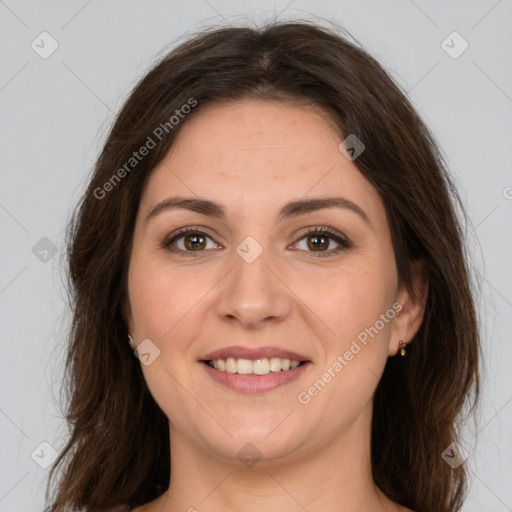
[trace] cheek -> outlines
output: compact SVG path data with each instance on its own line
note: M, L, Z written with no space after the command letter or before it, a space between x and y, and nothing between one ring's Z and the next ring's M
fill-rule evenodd
M352 418L364 408L373 395L387 360L391 323L395 313L392 307L394 295L394 274L388 270L389 262L368 256L338 268L330 274L328 279L308 279L308 291L304 287L302 293L309 298L308 305L315 314L328 328L316 333L321 342L321 354L319 358L319 366L315 370L307 389L301 390L305 393L298 398L300 404L310 401L307 407L319 414L326 410L332 410L329 414L338 415L341 410L345 411L343 416L347 419Z
M129 293L135 328L139 335L163 341L180 319L186 316L193 308L204 292L207 282L202 283L201 286L194 286L197 282L197 277L188 269L177 270L156 260L153 256L139 257L135 255L132 259L128 280Z
M344 411L343 417L347 420L356 416L370 401L387 361L390 331L395 312L393 308L395 275L389 266L389 261L375 258L375 264L369 263L371 257L361 265L354 264L333 274L328 282L328 286L322 293L318 282L309 295L314 302L312 308L317 314L334 333L323 337L322 342L324 353L320 366L315 372L309 386L299 400L300 403L310 402L306 405L319 414L324 410L331 410L329 414L338 417L339 411Z
M341 349L366 328L374 325L379 316L391 307L394 295L393 279L392 272L386 271L386 267L380 264L373 265L366 259L359 262L355 261L343 265L323 276L319 274L308 279L301 278L297 285L300 297L307 298L306 303L317 318L321 320L324 325L326 334L324 340L331 340L327 350Z
M193 408L194 404L188 403L189 396L179 384L187 381L187 374L189 370L183 362L188 338L187 327L188 316L201 295L189 282L194 278L175 271L171 274L163 265L157 265L154 258L133 254L128 277L128 284L134 329L138 344L147 339L151 340L151 362L147 366L141 361L141 369L151 394L164 413L170 418L187 408Z

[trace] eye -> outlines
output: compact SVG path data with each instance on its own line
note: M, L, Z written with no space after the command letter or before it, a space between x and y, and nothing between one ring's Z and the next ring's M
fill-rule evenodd
M347 238L331 228L319 226L309 230L303 233L298 242L294 244L302 251L310 254L303 254L308 258L325 257L332 256L351 247L351 243ZM220 248L206 232L198 228L190 227L185 228L181 228L167 237L162 243L162 247L171 252L189 256L198 256L207 249L211 249ZM305 240L305 247L298 247L302 240ZM207 245L210 240L210 246Z
M190 256L197 256L193 253L199 253L206 249L210 249L219 247L204 230L196 228L181 228L167 237L162 244L163 247L171 252L180 253L184 253ZM213 247L208 245L208 240L213 243Z
M308 258L325 257L335 255L342 251L346 250L352 246L351 242L345 237L333 229L325 227L315 227L315 228L303 233L299 241L295 245L301 249L311 254L303 255ZM299 245L303 239L305 242L305 246L301 247ZM332 246L337 244L337 248Z

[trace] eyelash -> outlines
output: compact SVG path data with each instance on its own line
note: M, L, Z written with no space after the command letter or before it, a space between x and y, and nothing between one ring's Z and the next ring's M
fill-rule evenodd
M306 251L310 254L303 256L307 258L329 257L335 255L352 247L352 243L345 237L340 234L336 231L330 228L322 226L318 226L301 234L299 241L309 236L318 235L330 235L326 236L340 245L336 248L326 252ZM172 248L172 243L188 234L201 234L211 239L210 235L204 231L197 228L189 227L187 228L181 228L167 237L162 244L162 248L174 253L185 256L196 257L201 255L204 250L198 251L186 251L179 249Z

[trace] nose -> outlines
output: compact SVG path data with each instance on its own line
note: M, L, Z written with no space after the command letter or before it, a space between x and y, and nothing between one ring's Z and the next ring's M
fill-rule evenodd
M244 327L253 329L266 325L270 322L280 322L289 315L292 304L292 293L283 282L284 278L280 274L278 267L269 255L267 249L263 251L252 263L247 261L237 253L233 252L233 268L222 282L217 303L217 314L222 320L237 323Z

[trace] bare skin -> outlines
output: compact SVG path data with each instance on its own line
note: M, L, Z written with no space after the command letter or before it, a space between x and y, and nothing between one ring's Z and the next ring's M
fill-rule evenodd
M161 353L149 366L141 365L150 391L170 422L171 481L168 492L134 512L237 511L379 512L408 510L389 500L371 479L370 434L373 395L389 356L397 354L400 340L410 340L421 326L424 310L405 290L399 289L389 226L381 197L356 166L337 149L342 139L319 111L271 102L247 101L208 106L184 124L171 150L153 172L144 191L137 217L128 278L129 300L125 311L134 346L149 338ZM303 354L312 362L297 379L268 392L250 395L223 386L210 377L199 359L210 351L232 345L281 347ZM276 214L290 200L339 196L359 206L367 220L350 208L325 208L277 221ZM170 196L205 198L222 204L227 211L224 220L181 208L164 209L146 220L153 207ZM332 369L338 357L350 352L354 339L386 314L392 317L359 350L338 373ZM249 264L235 249L250 235L263 251ZM321 240L307 231L327 226L351 242L347 249L331 238ZM199 228L208 234L189 233L174 241L175 253L162 246L164 240L181 227ZM262 457L252 466L246 466L237 455L248 442L255 446ZM307 395L310 387L331 367L331 377L320 392ZM426 296L427 284L420 267L414 269L417 288ZM190 243L193 238L205 243L198 249Z

